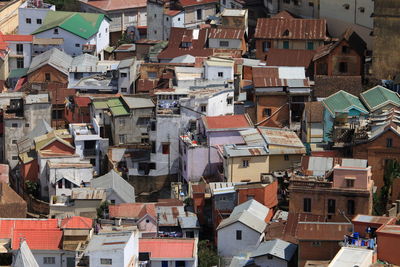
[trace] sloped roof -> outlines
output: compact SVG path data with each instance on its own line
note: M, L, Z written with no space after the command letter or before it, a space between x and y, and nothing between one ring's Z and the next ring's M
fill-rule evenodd
M241 29L227 28L210 28L209 31L209 35L208 37L212 39L243 39L245 34L245 30Z
M183 7L195 6L196 5L210 4L214 3L215 5L220 2L217 0L179 0L180 5Z
M20 242L24 239L29 245L32 250L60 250L63 233L60 229L45 229L35 230L27 228L28 229L14 229L12 236L12 249L18 249L20 246Z
M155 219L157 218L155 207L155 203L121 203L123 204L114 205L110 205L109 208L110 217L115 218L125 218L138 219L138 220L142 218L146 215L149 215Z
M300 87L310 87L309 82L305 75L305 71L304 67L299 67L281 66L277 67L269 66L267 67L252 67L253 84L255 88L274 87L281 87L286 86L299 88Z
M277 257L286 261L290 261L294 255L297 249L297 245L284 241L280 239L276 239L272 240L263 242L259 245L255 251L251 252L250 257L254 258L257 257L267 255L271 255Z
M67 31L84 39L88 39L92 36L98 32L100 25L104 18L106 18L104 14L90 13L71 12L59 11L49 11L47 14L41 27L31 34L34 35L54 28L58 27Z
M326 19L313 19L281 18L260 18L257 20L257 24L255 32L255 38L272 39L312 40L327 40Z
M297 148L304 149L304 145L295 132L291 130L281 128L269 127L265 127L259 126L258 129L262 135L265 139L268 145L282 146L289 147L293 147Z
M91 180L91 186L94 188L112 189L124 202L129 203L135 203L135 190L133 186L131 185L123 178L117 173L113 170L112 170L106 174L95 179Z
M368 112L364 106L359 99L359 98L353 95L342 90L330 96L322 101L324 105L334 118L337 112L347 112L351 109L353 108L359 110L361 113L368 114Z
M343 90L354 95L358 95L362 92L363 88L362 83L362 76L336 76L316 75L314 78L315 85L314 88L314 96L318 98L325 98L341 90Z
M383 87L378 85L360 94L360 96L363 101L366 105L368 109L372 112L378 109L387 105L391 104L397 107L400 107L400 99L399 94L395 92Z
M177 239L155 238L140 238L139 241L139 253L150 253L150 259L154 260L159 259L188 259L195 258L197 253L196 243L195 239L185 239L181 238Z
M225 115L221 116L206 116L202 117L205 126L208 130L223 129L235 129L252 127L252 123L249 118L248 118L244 115Z
M80 1L90 6L106 11L124 10L126 9L135 8L146 7L147 5L147 1L145 0L99 0L95 1Z
M265 229L267 225L264 220L260 220L258 217L246 210L236 214L232 214L227 218L222 221L221 222L218 226L216 230L218 230L237 222L239 222L260 233L262 233Z
M285 49L281 49L271 48L268 52L266 59L266 65L269 66L299 66L307 68L309 67L315 54L315 50Z
M78 216L72 216L74 217L70 217L62 219L61 226L60 228L63 229L92 229L92 225L93 223L92 219L84 217Z
M71 65L72 61L72 57L56 48L47 51L39 55L35 56L32 60L31 64L28 71L28 74L33 72L42 67L48 64L66 75L70 74L69 73L69 68Z
M130 97L124 96L122 98L128 106L131 109L150 108L156 107L155 106L152 100L148 98L138 97Z
M269 210L268 208L257 201L253 199L251 199L235 207L231 214L235 215L244 211L248 211L261 220L263 220L264 221L266 216L267 216Z
M15 260L12 265L12 267L39 267L39 266L30 249L26 241L24 241L20 243L20 247L16 255Z
M352 228L352 224L343 222L298 222L296 235L297 239L302 240L322 240L339 241L343 240L343 236L351 234Z

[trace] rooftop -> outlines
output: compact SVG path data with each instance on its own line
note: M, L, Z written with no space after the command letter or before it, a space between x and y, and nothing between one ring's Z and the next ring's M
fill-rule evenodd
M362 215L360 214L355 217L352 220L353 224L355 222L369 223L378 224L393 224L396 222L396 218L394 217L377 216L367 215Z
M112 233L93 235L85 251L85 254L96 251L108 251L108 253L112 253L113 251L126 249L125 248L131 236L136 233L128 232L120 232L118 233Z
M247 11L247 10L238 9L234 9L224 8L224 9L221 14L221 16L230 16L241 17L246 15Z
M300 240L310 240L339 241L343 240L344 235L348 235L351 234L352 228L352 224L348 223L322 222L298 222L297 228L297 232L296 237Z
M193 259L197 256L196 254L197 250L196 243L195 239L187 239L181 238L177 239L167 238L140 238L139 241L139 253L150 253L150 259L154 260L169 259Z
M372 112L387 105L392 105L398 107L400 107L400 99L399 94L395 92L381 86L376 86L360 94L360 97L366 105L368 109Z
M362 248L342 247L330 263L328 267L332 267L355 266L370 266L370 265L373 261L373 255L374 251Z
M89 5L101 10L108 11L124 10L134 8L146 7L147 1L143 0L99 0L97 1L81 1L88 5Z
M187 7L199 5L208 4L213 4L217 5L218 2L219 4L218 0L180 0L179 2L182 7Z
M322 101L326 109L330 112L333 117L335 117L337 112L338 113L348 112L352 109L356 109L362 113L364 114L368 114L367 110L361 102L358 97L355 96L342 90L330 96Z
M313 50L307 50L301 49L303 50L291 49L279 49L271 48L268 52L266 59L266 65L269 66L294 66L292 67L300 66L305 68L309 67L312 61L315 51Z
M400 225L391 225L385 224L387 225L383 225L375 232L380 233L387 234L396 235L400 236Z
M284 260L288 262L291 260L295 253L298 247L294 244L284 241L280 239L275 239L273 240L265 241L260 244L257 249L251 252L250 257L253 258L267 255L271 255Z
M226 115L222 116L208 116L202 117L202 119L206 128L206 129L210 130L227 129L236 129L247 128L252 127L252 123L250 119L245 115Z
M260 156L264 156L270 154L267 152L269 152L266 146L257 146L239 145L231 144L229 145L225 145L223 146L223 150L224 156L231 157L243 157Z
M70 217L62 219L60 228L63 229L92 229L93 221L92 219L84 217L78 216L72 216L74 217Z
M110 205L109 208L110 217L113 218L123 218L138 219L138 220L142 218L146 215L148 215L156 219L157 215L156 214L155 203L121 203L123 204L114 205Z

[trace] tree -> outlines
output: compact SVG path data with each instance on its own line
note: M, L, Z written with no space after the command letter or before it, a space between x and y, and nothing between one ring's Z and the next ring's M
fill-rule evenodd
M389 202L391 198L392 194L392 190L394 179L399 178L400 176L400 164L396 160L390 159L386 161L384 175L384 185L381 189L380 193L379 198L374 198L374 212L378 215L383 215L386 211L387 205Z
M220 261L220 259L217 254L215 250L208 240L203 240L198 242L198 253L199 267L203 267L218 266Z
M63 11L80 11L80 4L78 0L45 0L45 2L56 6L56 10Z
M108 208L109 204L108 201L103 201L99 207L98 209L97 207L97 217L100 218L105 218L108 213Z
M26 193L32 195L36 197L38 195L39 191L39 184L35 182L28 180L25 183L25 187Z

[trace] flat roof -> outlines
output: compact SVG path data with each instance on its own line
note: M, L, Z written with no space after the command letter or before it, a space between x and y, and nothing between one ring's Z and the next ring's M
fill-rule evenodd
M393 221L394 223L396 220L396 218L392 217L379 216L363 215L360 214L353 218L352 222L372 223L375 224L386 224Z

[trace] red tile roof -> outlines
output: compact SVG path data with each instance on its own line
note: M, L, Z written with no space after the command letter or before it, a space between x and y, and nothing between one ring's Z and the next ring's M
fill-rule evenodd
M217 0L181 0L179 1L182 7L186 7L198 5L209 4L216 4L220 2Z
M153 217L154 218L156 218L155 204L153 203L124 203L122 204L114 205L110 205L109 207L109 211L110 217L115 218L127 218L140 219L147 214Z
M20 242L23 238L27 243L31 250L60 250L61 244L63 233L61 229L55 230L56 229L50 230L42 230L22 229L24 230L18 229L13 230L12 243L12 249L19 249L20 245Z
M224 116L207 116L203 117L203 121L207 129L227 129L244 128L251 127L252 125L251 121L244 115L226 115Z
M315 54L315 50L308 50L288 49L269 49L266 59L266 66L299 66L307 68L309 67L312 61Z
M245 31L241 29L225 28L210 28L209 31L209 38L216 39L243 39L244 37Z
M283 18L260 18L257 20L257 24L255 32L255 38L270 39L277 39L310 40L327 40L326 20L322 19L303 19L289 18L291 19Z
M60 229L92 229L92 225L93 223L92 219L84 217L78 216L74 216L72 217L66 218L62 220Z
M92 102L91 101L90 97L81 97L75 96L74 99L75 102L78 107L85 107L90 106L88 105Z
M6 41L15 42L32 42L33 40L33 36L31 35L3 35L3 39Z
M147 1L145 0L98 0L96 1L88 1L84 3L88 5L106 11L121 10L133 8L146 7L147 5Z
M150 259L190 259L196 257L195 252L196 248L195 247L195 239L167 239L155 238L153 239L139 239L139 252L141 253L150 252Z

